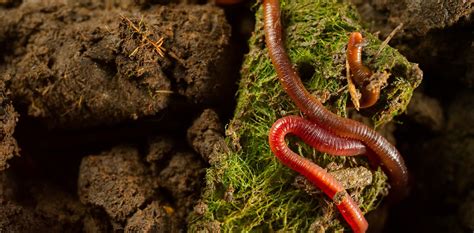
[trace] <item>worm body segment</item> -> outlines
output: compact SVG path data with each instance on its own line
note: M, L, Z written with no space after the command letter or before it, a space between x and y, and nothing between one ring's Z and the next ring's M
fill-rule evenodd
M270 131L269 138L271 150L282 163L306 177L329 196L336 204L340 212L355 232L365 232L368 225L358 206L352 200L339 182L315 164L291 151L285 143L284 138L288 133L294 133L305 141L319 150L337 155L354 155L365 151L373 164L381 164L388 175L392 186L391 194L392 200L398 200L404 196L408 180L407 170L402 157L393 145L380 135L362 123L338 116L328 110L313 96L307 91L292 64L283 46L282 31L280 19L280 9L278 0L263 0L263 7L265 38L270 57L282 85L285 91L310 121L306 121L299 118L284 118L276 122ZM350 68L356 83L364 85L364 79L373 73L361 62L361 46L362 38L360 34L352 34L349 42L347 55ZM370 103L374 100L363 100ZM309 127L312 123L315 127Z
M338 116L328 110L313 96L304 87L283 46L282 35L282 30L280 20L280 9L278 0L263 0L264 27L266 43L271 59L283 88L295 103L300 110L308 117L310 121L314 122L323 128L340 137L353 139L361 141L370 150L375 154L376 158L368 157L380 163L389 176L391 187L391 195L394 200L398 199L404 196L408 180L407 170L403 159L395 147L389 143L386 139L362 123Z
M361 93L361 99L359 100L360 108L365 108L373 106L379 98L380 94L380 87L377 87L370 85L370 79L373 73L370 69L363 64L362 59L362 48L363 40L362 35L358 32L353 32L350 36L348 41L347 50L346 54L350 69L351 77L354 83L358 86Z
M279 119L274 123L269 133L269 142L272 149L277 149L281 147L287 147L283 137L287 134L292 134L300 138L309 145L321 152L339 156L352 156L366 153L366 146L357 140L342 138L332 134L332 133L322 128L310 121L301 117L295 116L287 116Z
M319 150L328 153L336 155L350 156L360 154L365 152L365 146L356 140L351 140L337 137L307 120L303 118L294 116L288 116L280 119L275 122L270 130L269 137L270 148L276 157L285 165L303 175L335 202L337 207L344 218L355 232L364 232L368 229L368 224L358 206L347 193L342 185L332 176L319 166L307 159L293 152L287 145L284 138L288 134L293 134L299 137L304 141Z

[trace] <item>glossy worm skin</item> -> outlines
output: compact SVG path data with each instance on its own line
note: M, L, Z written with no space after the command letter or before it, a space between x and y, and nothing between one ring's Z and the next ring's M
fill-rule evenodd
M342 138L337 136L306 119L296 116L287 116L281 118L274 123L269 133L269 139L270 147L275 154L279 153L282 151L290 151L286 144L284 138L288 134L292 134L302 139L306 143L321 152L339 156L352 156L366 153L366 146L357 140ZM282 157L277 155L278 159Z
M379 98L380 94L380 88L370 88L369 84L370 82L370 78L373 74L371 70L363 64L362 59L362 48L363 40L362 35L358 32L353 32L350 36L348 41L347 50L346 54L350 69L351 77L354 83L358 86L361 93L361 99L359 100L360 108L367 108L372 106L376 103Z
M311 122L303 118L295 116L288 116L280 119L275 122L270 130L269 137L270 148L277 158L285 165L303 175L333 200L344 218L355 232L364 232L368 229L368 224L358 206L347 193L342 185L332 176L323 169L314 163L290 150L285 141L286 134L293 134L299 137L308 144L321 151L335 155L350 156L365 153L366 149L364 145L358 141L338 137L323 129Z
M408 181L408 176L406 167L402 157L394 146L389 143L386 139L362 123L338 116L328 110L313 96L308 92L302 83L300 78L293 66L283 46L282 35L282 30L280 20L280 9L278 0L263 0L264 27L266 43L271 59L283 88L295 103L299 109L303 112L310 121L314 122L323 128L340 137L354 139L360 141L366 146L373 156L368 157L373 161L380 162L390 179L392 201L396 201L405 195Z

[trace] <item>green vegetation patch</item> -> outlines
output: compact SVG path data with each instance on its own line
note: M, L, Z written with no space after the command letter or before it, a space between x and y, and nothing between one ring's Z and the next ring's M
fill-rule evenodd
M223 232L252 232L317 230L340 231L348 228L333 203L322 193L311 194L296 185L295 178L298 174L282 165L271 152L268 143L268 132L273 123L282 116L301 114L282 89L268 55L264 40L262 12L259 8L256 14L257 21L254 36L249 40L250 50L244 61L235 115L227 129L227 140L230 150L223 155L220 161L213 163L206 176L206 187L203 193L201 207L204 206L205 211L195 211L190 218L190 231L208 231L219 230ZM385 47L378 57L374 57L382 43L376 37L363 31L359 25L355 10L350 5L333 0L303 0L293 1L283 0L281 4L286 47L308 90L322 100L329 109L343 116L347 116L346 102L350 101L345 74L345 48L351 31L361 31L369 44L364 48L364 63L376 71L387 71L392 74L382 92L379 104L361 113L371 119L374 126L382 125L404 111L414 89L421 80L421 73L415 64L410 63L393 48ZM363 166L369 168L366 158L362 156L355 158L330 156L316 151L297 139L291 137L290 144L294 151L312 160L323 168L339 170ZM372 183L367 186L347 190L359 204L364 213L373 210L387 193L387 179L380 168L372 172Z

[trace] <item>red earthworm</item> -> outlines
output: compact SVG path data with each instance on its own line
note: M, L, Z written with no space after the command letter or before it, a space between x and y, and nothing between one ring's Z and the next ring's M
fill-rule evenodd
M379 98L380 94L380 87L376 87L370 84L370 78L373 74L371 70L363 64L362 59L362 46L363 40L362 35L358 32L351 33L347 47L347 60L349 64L350 69L351 77L354 82L359 88L361 92L361 99L359 100L360 108L367 108L372 106L376 103Z
M333 200L343 216L354 231L355 232L365 232L368 226L363 214L341 184L332 176L323 169L309 160L300 156L289 149L285 141L286 134L293 134L299 137L308 144L321 151L335 155L339 155L350 156L365 153L366 148L360 141L341 138L333 135L329 132L319 127L315 124L303 118L295 116L288 116L279 119L275 122L270 130L269 137L270 148L275 155L282 163L303 175Z
M333 155L344 156L350 156L364 154L366 151L366 146L357 140L342 138L334 135L330 132L322 128L310 121L301 117L295 116L287 116L279 119L275 122L270 130L269 137L270 146L272 150L280 151L281 150L289 150L284 140L284 136L289 133L297 136L311 146L319 151ZM285 147L288 149L281 149Z
M402 157L393 145L380 135L362 123L338 116L328 110L313 96L307 91L292 64L283 46L279 4L278 0L263 0L263 7L265 38L270 57L281 83L287 93L297 106L309 119L313 123L337 137L359 141L368 148L367 154L372 162L379 162L388 174L392 187L392 198L402 198L408 181L407 170ZM286 135L286 131L275 134L275 129L289 129L284 123L273 127L270 133L269 139L272 150L279 159L286 165L302 174L319 187L335 202L343 216L355 232L365 232L367 224L360 210L350 198L339 183L318 166L289 150L282 138ZM342 192L344 195L336 195ZM342 196L342 198L335 197Z
M284 49L282 41L282 32L280 20L280 9L278 0L263 0L265 39L269 54L278 76L285 90L298 107L311 121L316 123L321 127L340 137L353 139L361 141L369 150L367 154L375 154L368 157L373 161L380 162L390 178L392 198L398 199L404 196L408 181L408 177L407 170L402 157L394 146L389 143L385 138L367 126L359 122L349 119L341 117L329 111L313 96L307 91Z

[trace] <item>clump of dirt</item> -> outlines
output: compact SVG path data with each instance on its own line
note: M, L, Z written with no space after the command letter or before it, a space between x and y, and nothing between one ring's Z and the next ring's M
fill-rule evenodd
M36 232L59 231L55 226L55 222L50 220L46 220L35 214L32 210L10 202L3 202L0 208L0 215L1 219L0 222L0 226L2 226L2 229L11 232Z
M200 191L204 183L205 165L194 153L186 152L178 152L173 155L166 168L161 171L159 175L160 186L164 188L173 196L175 212L175 217L183 220L187 217L189 213L193 208L200 196Z
M159 204L160 203L155 201L142 210L138 210L132 217L128 219L125 229L125 232L175 232L178 230L177 226L173 226L172 214L171 213L167 213L165 208Z
M174 232L187 230L187 217L199 198L206 164L186 143L186 132L191 122L204 108L229 105L232 101L238 67L226 65L238 59L228 57L232 50L229 46L230 28L226 21L223 9L210 5L181 5L153 6L157 1L125 1L130 8L116 5L116 1L53 1L25 1L18 7L11 1L0 6L0 77L2 82L0 86L2 126L0 152L0 170L6 168L6 161L19 152L12 134L18 117L8 97L10 93L15 107L23 115L15 137L20 138L23 157L12 161L14 168L0 174L0 230L27 232L102 232L121 231ZM209 127L222 133L222 125ZM203 148L210 147L197 141L192 140ZM232 69L236 74L227 74Z
M130 119L135 119L156 114L163 111L176 100L183 99L189 104L209 104L217 101L215 97L230 95L227 91L232 82L221 78L226 69L224 55L227 51L230 29L227 24L222 10L211 6L185 6L179 7L159 6L133 13L122 11L107 11L56 4L43 5L39 4L24 4L18 8L4 11L0 18L0 26L3 61L0 65L0 70L16 104L26 107L28 115L42 119L52 127L73 128L111 124Z
M20 183L15 181L19 178L8 172L0 173L0 230L7 232L79 232L82 226L82 219L87 209L72 195L49 183L40 183L31 182L35 178L31 178Z
M215 163L220 159L227 149L227 147L224 138L224 127L220 121L219 117L215 111L211 109L206 109L193 123L191 127L187 130L187 138L188 142L198 154L200 154L203 158L211 164Z
M99 155L93 155L83 158L79 173L78 192L81 202L87 205L94 211L105 210L105 214L115 230L122 229L134 230L143 229L161 229L160 231L172 232L185 229L186 218L198 199L204 174L205 163L195 154L179 148L178 144L166 136L160 136L150 140L147 146L145 156L136 146L118 146Z
M111 219L117 222L123 222L149 199L153 196L153 189L158 184L153 184L151 177L148 170L140 160L137 149L129 147L117 147L100 155L86 157L82 160L79 172L78 187L78 191L79 197L82 203L100 207L104 209Z
M443 28L451 26L461 19L468 16L474 12L474 3L471 1L453 1L445 0L441 1L435 0L424 1L398 0L372 0L368 1L356 0L350 0L357 6L359 11L364 17L364 21L369 22L373 31L380 31L385 38L394 28L403 23L404 32L397 35L405 38L409 38L415 36L425 36L430 30Z
M13 135L18 118L18 115L15 111L10 100L9 95L6 90L4 81L0 79L0 172L8 167L7 161L15 156L19 156L19 149L16 141Z

